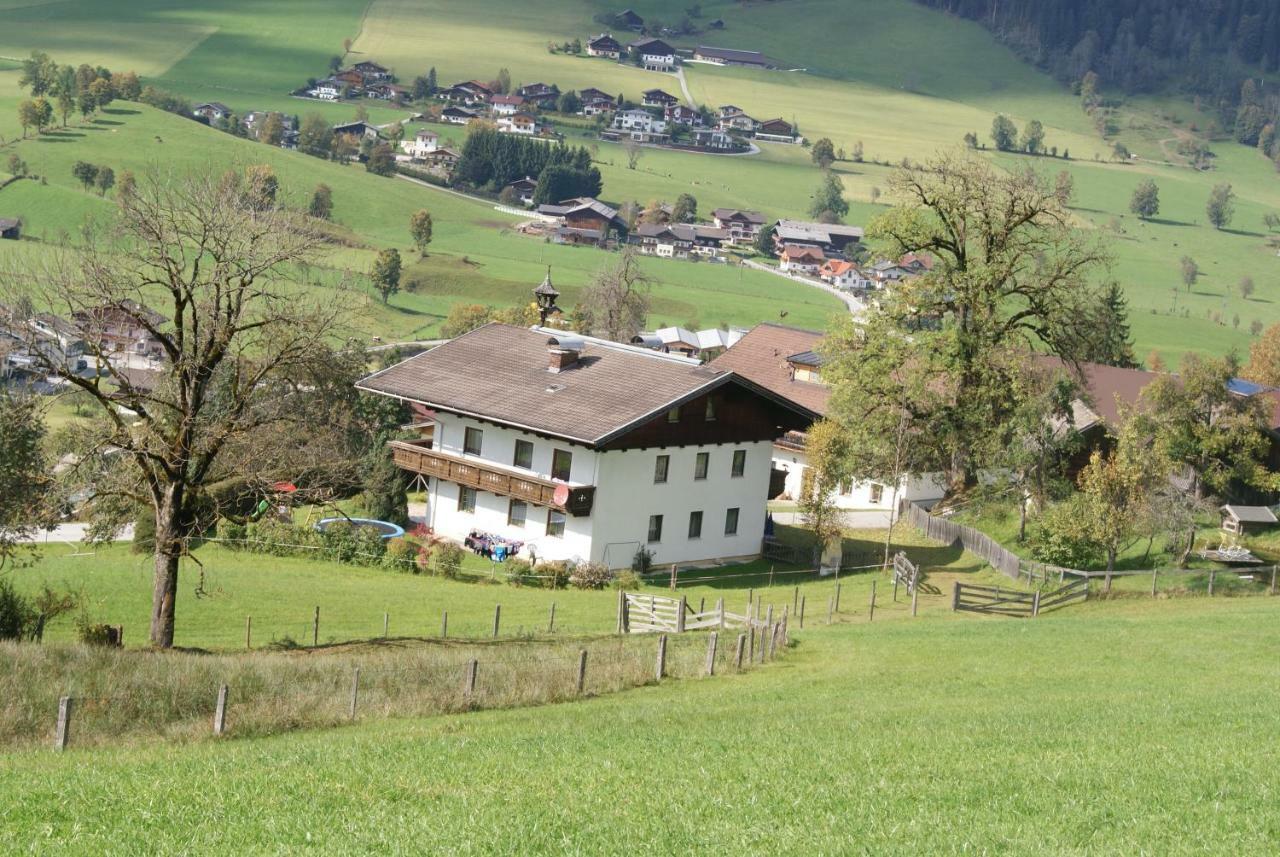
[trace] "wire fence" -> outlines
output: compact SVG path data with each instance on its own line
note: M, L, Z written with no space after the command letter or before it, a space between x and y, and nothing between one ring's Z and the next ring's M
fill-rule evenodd
M764 633L748 647L746 632L601 638L570 643L471 645L425 645L392 652L301 657L290 653L259 653L239 656L147 655L86 647L61 650L0 645L0 664L11 661L7 676L0 679L0 742L14 746L46 745L59 749L153 739L184 740L206 735L261 735L301 728L323 728L371 718L444 714L482 709L535 705L605 694L674 678L691 679L745 672L781 655L789 644L785 624L776 622L769 637Z

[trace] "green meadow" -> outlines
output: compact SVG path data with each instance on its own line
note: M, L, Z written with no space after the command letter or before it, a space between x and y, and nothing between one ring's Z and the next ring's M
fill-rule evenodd
M1073 175L1079 224L1104 234L1117 259L1111 273L1127 290L1139 356L1158 351L1168 364L1190 349L1217 353L1248 348L1251 323L1280 321L1279 263L1261 219L1280 206L1276 174L1263 157L1220 136L1192 105L1170 97L1130 99L1117 118L1117 136L1138 158L1120 165L1068 90L1025 64L978 26L899 0L790 0L784 3L707 3L695 25L722 17L726 29L672 40L683 48L705 43L764 51L790 70L762 71L688 64L683 73L694 100L713 107L733 102L755 116L793 119L808 138L829 137L849 153L861 141L865 162L836 164L851 204L850 222L865 223L884 208L871 200L886 189L893 164L957 146L969 130L985 140L994 113L1007 112L1019 125L1034 117L1046 125L1046 144L1071 153L1071 159L987 154L1003 167ZM552 53L547 46L600 31L591 18L610 4L567 0L530 4L483 0L462 5L435 0L323 0L319 2L224 0L187 7L153 0L132 3L73 1L8 3L0 57L17 58L38 47L63 62L99 62L114 68L135 68L150 81L196 100L220 100L237 110L266 109L321 113L336 122L354 116L353 104L320 104L287 96L353 39L349 60L371 58L392 66L404 81L435 66L441 84L474 77L489 79L505 66L516 83L543 80L568 88L593 86L634 97L645 88L681 89L677 78L603 60ZM416 287L395 297L390 308L370 306L360 328L385 336L429 336L454 302L517 303L549 263L569 298L607 258L593 251L549 246L505 232L516 219L436 191L391 183L292 153L274 152L142 108L138 114L104 114L92 123L0 149L0 157L17 150L50 184L36 187L20 181L0 192L0 210L27 217L35 236L51 239L105 204L77 188L66 171L78 159L137 169L153 164L272 163L288 191L303 198L318 180L335 188L336 218L366 248L347 251L335 265L366 269L376 247L408 245L407 216L419 206L434 211L437 227L431 256L408 271ZM608 200L646 202L692 192L704 213L717 206L754 207L772 216L803 217L820 176L802 147L763 143L757 156L725 157L646 149L634 171L616 146L600 143L596 149ZM764 274L652 260L654 323L748 324L785 315L794 323L820 327L840 305L823 293ZM1216 231L1205 222L1204 203L1214 183L1231 182L1239 198L1230 230ZM1137 182L1151 176L1161 187L1160 217L1145 223L1128 214L1128 198ZM1179 137L1206 137L1216 155L1211 171L1192 171L1172 151ZM16 74L0 67L0 136L15 138ZM635 5L640 14L674 24L687 4L663 0ZM1203 275L1190 290L1181 285L1179 259L1196 258ZM375 123L400 119L406 114L376 103L367 107ZM590 143L589 131L566 126L571 142ZM1245 276L1256 283L1251 300L1238 293Z

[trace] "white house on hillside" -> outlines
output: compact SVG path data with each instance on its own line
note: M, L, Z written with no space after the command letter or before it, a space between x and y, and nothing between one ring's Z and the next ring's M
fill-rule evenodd
M461 541L477 536L506 544L522 542L520 555L549 560L581 559L627 568L641 547L652 552L655 563L686 563L754 557L761 551L774 439L808 424L804 409L732 372L714 369L688 358L553 330L489 324L358 382L359 389L408 401L414 409L416 438L389 444L397 465L428 480L427 525L443 537Z
M399 145L402 151L412 158L421 160L439 149L439 136L436 132L426 129L419 129L412 139L402 140Z

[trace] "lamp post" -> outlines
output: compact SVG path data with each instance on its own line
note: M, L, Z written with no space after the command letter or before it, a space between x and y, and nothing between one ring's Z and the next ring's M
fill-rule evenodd
M552 283L550 271L550 266L548 266L546 277L540 285L533 290L540 317L540 325L545 327L549 316L553 313L562 311L555 303L560 294L555 288Z

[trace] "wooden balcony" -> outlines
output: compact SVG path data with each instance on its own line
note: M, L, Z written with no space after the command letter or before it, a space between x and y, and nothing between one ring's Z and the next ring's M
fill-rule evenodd
M391 449L394 463L401 469L437 478L480 490L564 511L576 517L590 515L594 499L595 486L572 485L517 472L495 465L490 465L454 454L432 449L429 441L392 441L388 444ZM563 503L556 502L556 489L567 489L567 497Z

